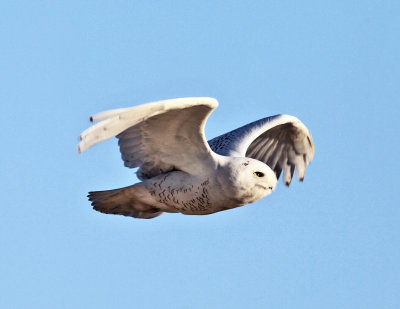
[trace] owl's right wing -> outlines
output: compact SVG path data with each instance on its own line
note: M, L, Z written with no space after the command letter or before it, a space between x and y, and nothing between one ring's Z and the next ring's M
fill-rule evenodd
M250 157L261 161L267 164L275 173L278 179L283 169L284 174L283 179L285 184L289 186L296 168L296 177L301 181L304 179L306 166L312 161L315 151L312 137L309 131L303 123L295 117L287 115L276 115L259 120L222 135L213 139L208 142L212 150L220 155L231 156Z

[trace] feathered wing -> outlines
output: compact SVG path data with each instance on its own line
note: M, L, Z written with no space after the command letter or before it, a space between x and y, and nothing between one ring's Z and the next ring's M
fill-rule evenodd
M176 169L191 173L195 173L211 167L215 164L213 154L204 136L204 127L209 114L217 107L218 103L214 98L183 98L149 103L129 108L112 110L92 116L90 120L97 123L82 133L80 137L81 141L77 151L82 152L100 142L115 136L119 139L119 145L124 165L130 168L139 167L138 177L142 179L150 178L165 172Z
M222 135L213 139L208 142L212 150L220 155L235 156L244 156L256 159L266 163L275 173L278 179L283 169L284 174L283 178L286 185L290 185L295 169L297 177L301 182L304 178L306 166L312 161L314 154L314 147L312 138L309 131L302 122L295 117L287 115L276 115L259 120Z

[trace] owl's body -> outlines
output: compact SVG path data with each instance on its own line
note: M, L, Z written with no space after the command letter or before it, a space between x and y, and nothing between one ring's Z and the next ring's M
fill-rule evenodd
M249 158L221 157L221 163L216 170L215 174L207 174L193 175L180 171L171 171L148 179L129 187L106 191L90 192L89 198L93 205L94 209L106 213L113 213L146 218L158 216L164 212L173 213L180 213L190 215L204 215L241 206L255 201L267 195L275 188L277 181L275 174L265 163ZM255 175L260 172L262 177Z

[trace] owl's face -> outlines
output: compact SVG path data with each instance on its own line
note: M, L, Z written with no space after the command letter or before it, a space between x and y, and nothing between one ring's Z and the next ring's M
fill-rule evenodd
M277 179L275 174L269 166L262 162L251 158L235 158L230 166L232 169L232 182L237 192L236 197L244 203L252 203L271 193L275 188L277 183Z

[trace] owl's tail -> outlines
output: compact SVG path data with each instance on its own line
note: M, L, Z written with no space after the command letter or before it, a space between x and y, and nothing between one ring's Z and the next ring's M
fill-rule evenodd
M113 190L89 192L88 197L91 204L96 211L108 214L117 214L139 218L150 219L160 215L164 212L154 206L144 203L142 197L144 193L140 187L135 185L127 187Z

